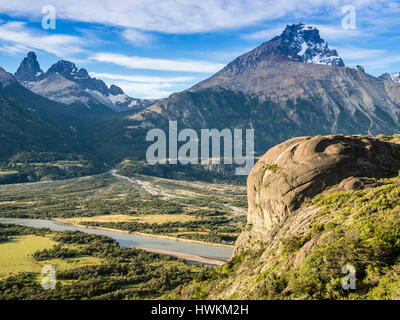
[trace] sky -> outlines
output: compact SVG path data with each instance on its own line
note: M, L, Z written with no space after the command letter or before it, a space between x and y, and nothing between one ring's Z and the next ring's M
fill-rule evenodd
M140 98L162 98L186 89L212 75L236 57L254 48L280 34L287 24L300 23L316 26L320 31L321 37L333 48L337 50L347 66L362 65L367 73L378 76L386 72L400 72L400 1L382 0L295 0L201 0L68 0L0 0L0 66L13 74L28 51L35 51L42 69L46 71L52 64L62 59L74 62L78 68L85 68L94 77L100 78L109 85L114 84L119 86L130 96ZM354 8L351 29L348 23L349 11L345 6ZM56 19L48 20L50 12ZM55 26L49 23L55 21Z

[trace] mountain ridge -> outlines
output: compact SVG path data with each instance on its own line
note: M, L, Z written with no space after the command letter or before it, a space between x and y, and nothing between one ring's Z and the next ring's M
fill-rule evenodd
M11 74L0 68L0 97L1 113L0 120L2 123L0 131L2 146L1 159L5 159L10 156L18 152L28 150L32 151L37 150L46 151L61 151L70 152L80 149L79 144L76 139L76 130L79 130L81 122L75 114L66 106L49 100L30 91L21 85Z
M90 77L86 69L82 68L78 69L74 63L65 60L61 60L55 63L45 72L41 71L35 52L29 52L26 58L24 58L14 76L20 83L32 91L55 101L67 104L81 104L90 110L99 106L104 106L117 112L142 109L154 103L154 100L132 98L125 94L122 89L112 84L112 90L100 79Z
M396 83L400 83L400 72L396 72L394 73L390 73L392 74L386 73L382 74L379 78L386 80L388 80Z
M361 68L352 68L346 67L335 50L328 47L315 28L308 29L304 24L288 26L280 36L275 37L232 61L214 75L186 90L159 101L145 110L126 119L126 134L135 135L136 129L156 127L167 128L165 119L176 120L181 127L189 127L199 130L203 128L242 128L253 128L255 132L255 140L256 152L260 153L265 149L294 136L326 134L364 134L373 136L379 134L394 134L400 130L400 85L368 74ZM292 32L302 32L305 27L310 33L306 40L309 48L316 47L327 53L328 64L313 63L311 56L318 56L318 52L308 53L305 63L300 56L292 56L299 50L305 54L307 50L302 50L300 44L288 44L285 40L295 37Z

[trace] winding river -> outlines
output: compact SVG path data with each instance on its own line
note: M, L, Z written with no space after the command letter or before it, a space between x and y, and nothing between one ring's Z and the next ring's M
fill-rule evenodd
M24 226L38 228L47 228L53 231L64 231L68 230L75 231L80 231L91 234L104 235L115 239L121 247L134 247L146 249L150 251L163 253L175 256L180 256L185 259L191 261L196 261L201 262L203 257L206 264L214 264L217 260L226 261L231 257L233 249L229 247L202 244L194 242L174 240L141 235L124 233L120 232L80 227L64 224L50 220L21 218L0 218L0 223L14 224ZM207 263L207 259L212 261Z

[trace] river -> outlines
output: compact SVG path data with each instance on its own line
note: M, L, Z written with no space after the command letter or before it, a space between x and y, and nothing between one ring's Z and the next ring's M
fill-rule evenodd
M53 231L64 231L68 230L75 231L80 231L91 234L104 235L115 239L121 247L134 247L146 249L155 252L167 252L171 255L181 257L189 261L202 262L206 264L220 264L217 260L226 261L232 256L233 249L228 247L209 245L186 241L158 238L149 236L133 234L81 227L64 224L50 220L21 218L0 218L0 223L13 224L36 228L47 228Z

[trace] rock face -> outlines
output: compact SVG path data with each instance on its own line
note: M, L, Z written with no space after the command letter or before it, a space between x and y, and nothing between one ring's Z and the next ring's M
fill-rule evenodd
M242 233L236 244L236 253L247 247L247 240L249 236L261 240L270 239L303 203L305 199L310 198L339 183L338 190L359 189L365 187L373 186L374 182L366 178L370 177L379 178L395 173L400 167L400 146L373 138L358 136L350 136L332 135L330 136L304 137L294 138L272 148L257 162L248 178L248 224L252 226L251 231Z
M15 78L9 73L4 70L4 69L0 67L0 88L4 88L16 82Z
M109 89L110 94L115 95L124 94L124 93L121 88L117 86L112 84Z
M248 223L237 240L234 254L230 261L205 281L180 292L188 293L190 298L227 299L268 299L307 299L398 299L399 273L398 247L400 224L399 209L400 177L400 137L377 137L329 135L323 136L293 138L270 149L257 163L248 178ZM355 266L357 274L357 288L350 292L342 288L343 270L344 265ZM387 287L388 280L395 285Z
M38 79L43 73L37 60L36 54L33 52L29 52L27 56L23 60L20 65L17 71L14 75L17 80L21 82L28 81L33 81Z

